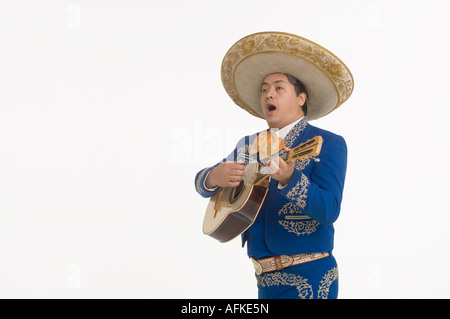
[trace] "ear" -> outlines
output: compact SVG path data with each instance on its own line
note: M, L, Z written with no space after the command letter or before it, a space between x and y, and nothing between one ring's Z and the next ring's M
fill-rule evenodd
M305 104L306 100L306 93L301 93L297 96L297 100L299 107L301 107Z

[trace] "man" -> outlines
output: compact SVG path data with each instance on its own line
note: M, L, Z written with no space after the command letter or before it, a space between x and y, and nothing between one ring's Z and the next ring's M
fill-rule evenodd
M266 164L271 168L269 190L255 222L242 235L243 245L247 242L247 252L255 266L259 298L338 298L338 272L336 260L332 254L334 234L333 224L339 216L347 163L347 150L345 140L337 135L310 125L307 120L320 118L337 108L351 95L353 88L353 78L345 65L329 51L306 39L290 34L275 32L264 32L247 36L236 43L227 53L222 64L222 78L225 88L236 104L254 115L265 119L272 134L282 139L287 151L316 136L321 136L324 142L318 159L307 159L295 162L285 161L280 157ZM258 135L256 134L242 139L232 154L220 163L200 171L195 179L197 191L204 197L212 197L220 187L237 187L245 174L245 159L250 158L250 151Z

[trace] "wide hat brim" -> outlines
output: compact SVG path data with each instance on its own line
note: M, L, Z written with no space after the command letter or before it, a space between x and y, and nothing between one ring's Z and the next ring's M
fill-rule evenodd
M287 73L295 77L304 83L308 91L309 98L307 116L308 120L313 120L323 117L337 108L349 98L352 93L354 85L352 74L344 63L335 55L321 46L311 41L296 35L279 32L262 32L249 35L236 42L227 52L222 62L221 72L222 82L227 93L237 105L257 117L264 118L260 102L260 91L263 80L268 74L277 73Z

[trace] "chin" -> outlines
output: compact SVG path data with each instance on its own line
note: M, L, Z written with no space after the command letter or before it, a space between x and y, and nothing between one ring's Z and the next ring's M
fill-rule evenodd
M279 128L277 129L281 128L279 126L279 121L277 121L273 119L266 119L266 121L269 127L272 128Z

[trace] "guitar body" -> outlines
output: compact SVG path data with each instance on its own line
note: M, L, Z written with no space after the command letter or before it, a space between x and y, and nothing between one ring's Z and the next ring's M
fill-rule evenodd
M268 183L265 182L258 185L254 184L259 166L259 164L254 163L246 165L245 178L238 187L228 187L223 188L223 193L218 192L211 198L206 211L203 224L203 232L221 242L226 242L240 235L250 227L256 219L268 191ZM219 206L217 201L220 201Z
M247 230L255 221L259 213L268 191L269 187L269 175L264 175L260 173L261 164L253 162L246 164L244 176L238 187L228 187L220 188L218 192L212 196L207 207L203 223L203 233L212 237L221 242L226 242L238 236ZM318 156L323 142L321 137L319 136L305 142L286 153L280 157L287 161L295 161Z

